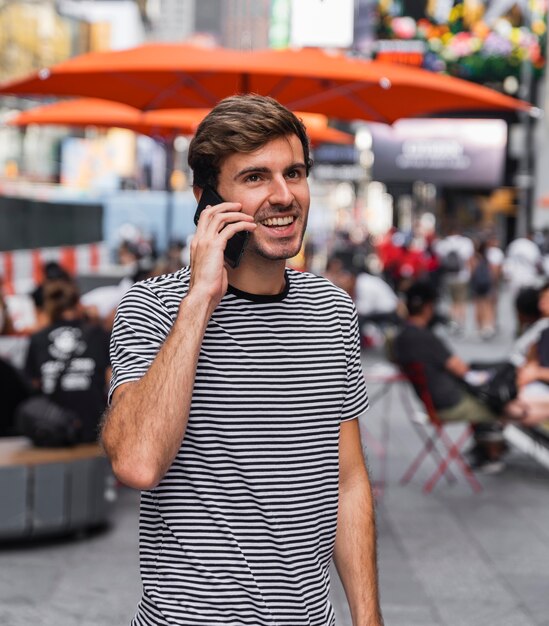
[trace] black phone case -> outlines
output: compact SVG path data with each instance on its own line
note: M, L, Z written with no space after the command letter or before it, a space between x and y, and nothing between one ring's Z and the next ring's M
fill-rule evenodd
M248 241L249 235L249 231L240 231L228 240L225 250L224 255L226 261L232 268L236 268L239 264L246 245ZM213 206L225 202L214 189L210 187L205 187L197 207L194 217L194 223L197 225L202 211L208 206Z

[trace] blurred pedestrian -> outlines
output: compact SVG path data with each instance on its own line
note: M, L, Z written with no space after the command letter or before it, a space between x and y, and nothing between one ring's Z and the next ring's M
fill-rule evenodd
M471 260L471 270L470 285L473 303L475 311L475 318L478 332L482 339L491 339L495 334L495 314L492 293L496 286L496 277L488 258L486 241L479 241L476 246L475 253Z
M189 163L194 174L193 190L197 199L214 190L225 200L203 209L191 247L191 267L133 285L119 306L112 337L113 377L111 407L105 418L103 442L116 474L123 483L143 490L141 502L141 543L143 595L133 624L175 624L192 626L246 622L258 626L285 622L297 626L334 626L335 618L327 591L332 554L357 623L381 626L377 593L373 499L362 454L357 417L368 407L361 366L358 326L352 299L324 278L286 268L286 260L296 255L302 244L309 209L309 145L304 126L295 115L270 98L247 94L222 100L202 121L189 148ZM238 266L223 262L227 240L240 230L251 233Z
M521 237L514 240L510 243L506 250L503 266L503 273L508 282L511 293L514 298L521 288L530 286L539 287L543 282L543 276L541 272L542 256L539 246L533 240L533 233L525 237Z
M15 328L10 312L8 308L7 301L4 292L4 285L2 277L0 275L0 335L12 335L16 333Z
M498 318L499 312L499 298L503 280L503 267L505 255L499 244L498 238L494 235L488 235L487 241L486 255L491 269L494 281L494 285L490 297L494 321L494 327L497 332L499 326Z
M43 305L50 324L31 336L24 370L35 389L51 396L52 400L64 408L73 410L78 416L81 424L78 440L83 444L97 441L99 420L106 406L106 392L110 374L110 368L108 351L109 335L98 326L90 325L84 320L76 286L73 282L61 279L45 283L43 291Z
M333 256L329 258L323 275L335 285L344 290L354 301L355 297L355 290L356 278L352 272L345 265L343 260L338 256Z
M470 264L474 253L474 245L471 239L454 230L451 234L438 242L436 250L441 260L442 271L444 275L444 281L450 297L450 316L453 324L452 328L456 334L463 334L466 322L467 308L469 297L469 282L471 274Z
M36 331L50 324L51 320L46 313L44 305L44 291L45 285L52 281L61 281L72 282L74 278L56 261L49 261L44 264L42 269L43 279L41 283L36 286L31 295L35 308L35 316L36 320L33 328L28 330Z
M518 293L515 298L516 328L516 333L518 337L542 317L538 302L539 303L540 289L533 287L523 287Z

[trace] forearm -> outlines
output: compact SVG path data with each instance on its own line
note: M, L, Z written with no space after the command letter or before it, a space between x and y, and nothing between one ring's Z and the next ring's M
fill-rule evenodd
M537 380L541 381L546 383L549 382L549 367L539 366L537 371L538 375Z
M372 491L365 469L364 474L353 481L351 485L340 487L338 522L334 556L334 560L348 600L352 616L353 626L381 626L383 622L380 611L377 570L375 520Z
M115 399L113 406L105 417L102 435L104 448L112 463L114 472L122 482L139 489L150 489L157 484L169 468L179 449L185 433L192 396L196 369L201 343L212 311L206 300L188 295L182 302L179 313L171 331L146 374L137 382L128 384Z

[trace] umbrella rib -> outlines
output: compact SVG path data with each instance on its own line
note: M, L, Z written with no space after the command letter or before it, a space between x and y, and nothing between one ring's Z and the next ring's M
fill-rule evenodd
M342 85L333 85L333 83L322 80L320 84L323 90L304 98L285 104L290 108L296 110L307 110L308 106L316 104L329 99L334 95L346 97L366 113L372 121L377 121L386 123L390 123L390 120L368 105L362 99L357 97L355 92L360 89L374 85L361 82L359 83L355 82ZM329 87L325 88L326 84Z
M294 79L287 76L282 79L271 89L269 91L268 95L274 98L277 98L278 93L287 85Z
M210 91L206 89L196 80L192 77L186 74L181 74L178 81L158 94L144 106L143 110L145 111L157 109L161 103L177 92L180 87L189 87L203 100L197 99L191 106L205 107L203 106L214 106L218 100ZM179 106L183 106L192 104L188 101L183 104L182 102ZM176 108L175 106L169 108Z

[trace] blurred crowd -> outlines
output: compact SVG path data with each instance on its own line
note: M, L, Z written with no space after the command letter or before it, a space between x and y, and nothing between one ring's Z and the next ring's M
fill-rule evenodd
M484 342L496 338L500 325L498 300L503 287L510 292L516 308L508 313L516 318L517 336L524 337L521 362L516 361L518 389L513 414L537 423L544 423L549 416L549 349L544 346L549 339L543 332L549 327L549 233L537 233L512 241L504 250L492 232L466 234L455 231L443 237L419 232L406 232L392 229L383 236L374 237L362 232L337 232L330 241L317 244L307 240L301 254L290 262L295 268L323 275L348 293L356 304L364 349L368 350L385 342L389 332L407 323L411 317L407 294L418 285L428 286L437 301L444 303L444 308L437 307L429 324L441 323L458 339L465 331L469 310L474 310L475 331ZM16 406L25 398L37 392L47 393L87 415L85 440L93 440L104 403L109 376L108 343L117 305L126 291L136 281L174 271L189 263L188 246L183 242L174 242L164 255L158 255L152 243L144 237L121 240L115 260L123 271L119 282L80 293L77 277L72 276L57 263L49 262L43 268L44 281L29 295L33 309L33 324L16 329L0 289L0 334L4 336L27 336L29 342L24 366L18 370L5 360L0 360L0 380L5 408L0 435L15 434L14 414ZM53 387L53 381L69 357L73 360L64 385Z
M549 446L549 243L547 233L536 233L513 241L504 250L492 232L478 232L471 236L455 231L444 237L427 236L393 230L381 238L352 243L347 235L340 237L327 261L325 275L350 294L356 304L364 348L383 347L387 357L395 362L409 378L428 411L442 421L460 421L472 423L476 443L470 451L471 465L484 471L502 471L507 448L503 435L504 424L512 422L540 435ZM472 332L483 341L494 340L502 325L499 316L505 316L506 328L514 328L516 337L509 355L499 362L482 361L483 351L479 343L478 360L467 364L444 339L445 334L458 339L464 335L469 320L468 334ZM508 311L498 303L504 289L513 307ZM418 370L424 383L418 385ZM442 323L443 332L436 332Z
M60 441L62 422L71 419L74 423L74 443L91 443L97 440L99 422L106 405L106 396L110 379L109 342L116 309L122 297L134 282L179 269L185 262L185 246L179 242L173 243L165 255L159 258L152 245L145 239L122 240L116 254L116 260L121 270L122 278L113 284L97 287L81 293L77 276L73 276L56 261L45 262L42 273L44 279L25 298L33 312L25 316L29 322L23 326L16 324L10 313L9 302L0 287L0 336L16 339L15 353L24 348L22 363L14 363L18 359L0 358L0 388L3 399L0 423L0 436L27 435L33 439L39 428L41 440L51 442ZM47 397L52 403L32 404L33 399ZM58 432L54 432L53 420L60 422ZM46 434L48 418L52 422L50 432Z
M381 237L366 237L359 241L351 239L347 233L340 234L333 244L323 273L333 282L349 293L355 302L359 313L365 320L402 315L404 308L404 295L410 286L419 281L429 283L447 306L449 330L459 336L465 332L468 308L473 308L476 331L481 339L488 340L494 337L498 330L498 299L503 287L510 292L513 302L523 290L541 287L549 278L549 232L542 232L515 239L504 249L492 231L480 231L468 235L454 231L442 237L392 229Z

